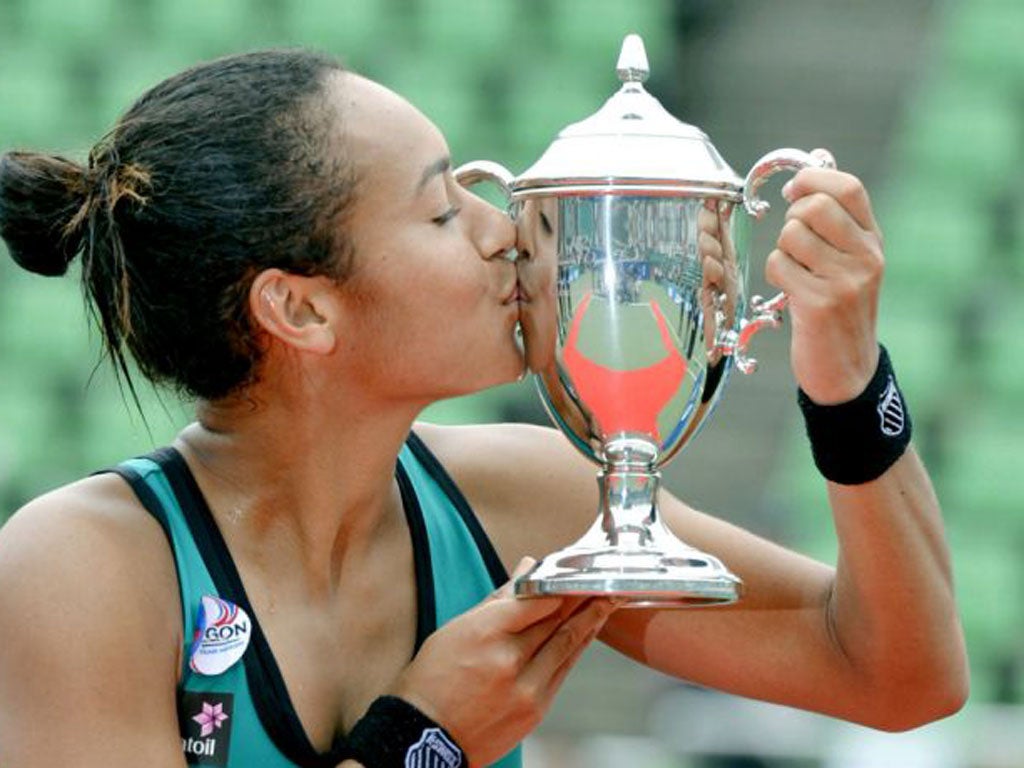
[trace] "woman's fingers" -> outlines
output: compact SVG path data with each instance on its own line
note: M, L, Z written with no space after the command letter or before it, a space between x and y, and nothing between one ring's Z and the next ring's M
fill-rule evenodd
M824 192L814 192L798 199L786 210L784 227L796 221L807 227L824 241L842 252L854 254L881 248L880 240L875 232L863 228L850 213L834 198Z
M513 589L515 580L529 572L536 562L533 558L526 556L521 559L514 569L508 581L492 593L488 599L492 599L504 597L513 597L514 594Z
M556 597L544 598L517 599L514 594L514 581L529 572L536 562L533 558L524 557L513 571L509 580L490 595L473 610L488 613L487 626L500 633L517 634L536 623L550 616L563 607L564 599Z
M544 700L555 692L568 670L586 647L597 635L617 606L613 601L601 598L589 600L555 629L548 640L538 650L525 667L520 678L521 685L539 695Z
M528 628L550 617L558 620L558 612L564 602L560 597L520 599L513 596L492 597L474 609L486 614L485 625L496 634L518 635Z
M520 633L517 639L521 650L525 666L566 620L579 610L588 602L588 598L582 597L561 598L562 602L558 609L541 621L536 623Z
M821 192L836 200L853 218L859 226L876 234L880 231L874 216L868 194L861 181L853 175L832 169L818 168L803 168L783 187L783 193L789 203L793 203L810 194Z
M823 277L845 268L843 254L821 237L800 219L789 219L784 225L777 241L778 249L785 253L802 265L805 269L817 276Z
M766 262L765 275L767 282L771 285L783 291L791 297L803 297L822 290L822 279L816 275L806 266L787 252L781 249L775 249L770 253Z

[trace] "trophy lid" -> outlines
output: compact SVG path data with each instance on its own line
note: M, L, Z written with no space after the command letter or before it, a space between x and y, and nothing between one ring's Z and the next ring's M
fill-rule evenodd
M642 40L637 34L629 34L624 41L616 69L622 87L592 116L564 128L538 161L513 182L512 191L515 198L534 193L566 195L619 193L628 194L695 195L741 199L743 182L727 164L700 128L676 120L642 85L650 73Z

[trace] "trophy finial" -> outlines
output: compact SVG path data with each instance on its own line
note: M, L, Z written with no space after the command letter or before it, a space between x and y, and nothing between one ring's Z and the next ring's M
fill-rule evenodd
M620 81L624 83L633 82L644 83L649 75L649 66L642 38L637 34L629 34L624 39L617 65L617 73Z

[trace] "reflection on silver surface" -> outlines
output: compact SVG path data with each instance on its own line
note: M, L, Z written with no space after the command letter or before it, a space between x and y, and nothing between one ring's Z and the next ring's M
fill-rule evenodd
M784 294L761 304L752 300L750 320L745 293L749 215L757 216L768 205L756 195L763 181L778 171L828 165L832 159L787 148L764 155L743 181L732 171L703 132L674 118L642 86L649 70L640 38L630 35L625 41L617 72L623 85L594 115L564 128L538 161L517 177L488 160L463 165L455 174L464 184L489 179L506 191L518 231L518 271L523 301L520 314L527 366L536 374L542 398L554 422L580 451L599 466L599 512L596 521L578 542L547 556L515 584L516 595L614 595L628 599L627 606L690 606L732 602L739 598L742 582L717 559L686 544L664 525L657 506L658 470L695 436L719 400L732 366L750 373L755 363L745 354L752 336L761 328L778 323L785 300Z
M614 463L625 455L640 456L649 467L661 466L694 435L718 401L729 369L729 360L716 350L720 328L736 329L744 301L739 289L744 281L736 251L736 226L732 203L707 199L603 195L586 197L545 197L526 201L519 218L521 234L520 279L531 302L524 307L524 332L531 368L540 376L542 397L555 421L582 451L599 464ZM554 295L546 294L542 276L554 275Z

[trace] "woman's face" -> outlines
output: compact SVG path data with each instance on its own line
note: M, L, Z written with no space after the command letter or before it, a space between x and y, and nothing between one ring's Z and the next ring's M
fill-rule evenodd
M353 207L345 225L354 247L353 270L341 289L345 320L341 349L343 364L355 366L358 379L383 397L429 401L465 393L516 379L523 371L523 359L514 339L514 330L520 314L515 266L504 257L515 245L515 227L507 216L459 186L453 176L448 146L438 129L409 103L382 86L349 73L336 76L330 87L341 111L344 151L353 159L358 180Z
M533 372L555 377L557 329L556 285L558 260L557 201L553 196L526 200L517 218L519 259L517 265L521 289L521 325L523 334L527 367Z

